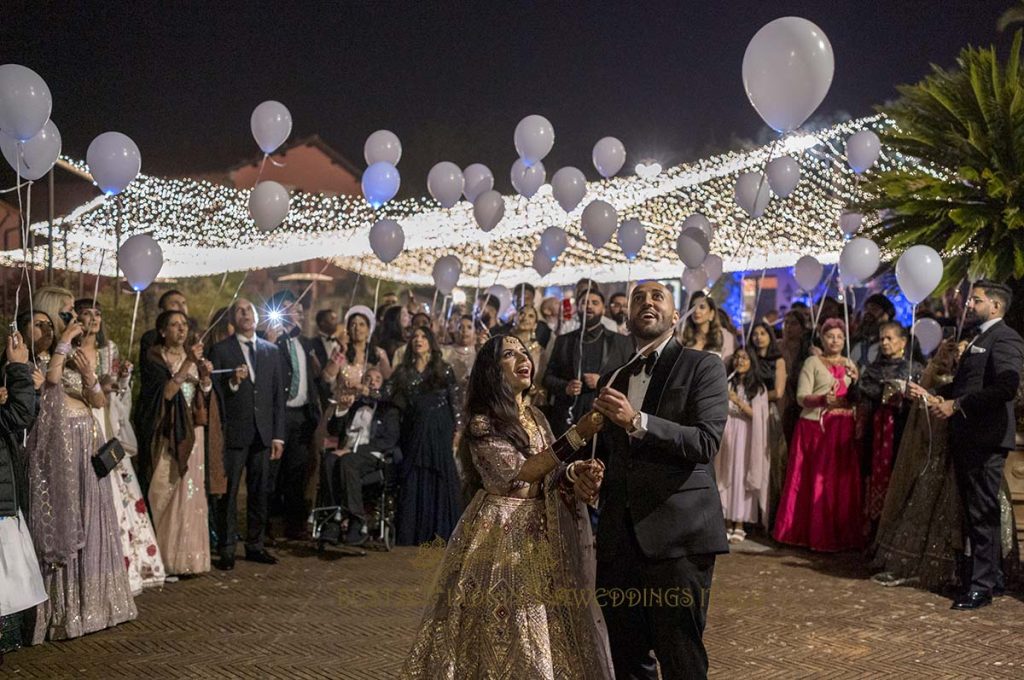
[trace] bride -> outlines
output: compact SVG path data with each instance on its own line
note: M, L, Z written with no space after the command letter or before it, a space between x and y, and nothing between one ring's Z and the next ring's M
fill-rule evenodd
M419 678L519 677L524 678L613 678L606 628L594 592L595 569L593 540L584 501L595 498L604 468L599 461L578 461L565 465L601 426L601 416L590 413L555 442L544 415L522 401L533 383L535 367L527 349L516 336L496 336L481 347L469 379L466 409L470 420L459 450L466 495L474 494L450 540L412 650L406 660L402 677Z

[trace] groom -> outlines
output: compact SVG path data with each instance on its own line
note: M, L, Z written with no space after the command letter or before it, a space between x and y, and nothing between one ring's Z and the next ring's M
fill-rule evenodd
M672 335L679 318L670 290L658 282L644 282L630 293L629 325L639 353L602 388L593 406L610 421L598 437L598 456L608 464L601 493L601 513L597 537L597 591L607 623L616 678L658 678L657 663L664 679L707 677L708 659L702 640L716 554L728 552L723 515L712 464L726 423L729 399L724 365L718 355L682 347Z

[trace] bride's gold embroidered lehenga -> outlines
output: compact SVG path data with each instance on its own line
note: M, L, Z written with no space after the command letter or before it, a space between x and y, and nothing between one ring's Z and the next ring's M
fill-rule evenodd
M417 636L402 673L403 678L467 678L592 679L613 678L606 629L594 592L594 545L584 504L574 497L564 501L557 484L561 468L557 468L541 482L533 484L515 480L526 457L504 438L491 435L489 421L476 415L469 424L469 448L483 484L463 514L449 542ZM531 407L521 417L531 442L528 455L536 455L552 443L553 437L545 418Z

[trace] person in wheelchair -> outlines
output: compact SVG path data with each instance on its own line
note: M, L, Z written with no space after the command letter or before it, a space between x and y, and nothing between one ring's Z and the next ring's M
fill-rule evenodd
M384 377L378 368L370 365L364 374L360 391L341 396L334 415L327 425L328 433L338 438L338 448L324 452L323 469L332 502L340 506L350 521L344 542L350 545L362 545L368 538L363 492L363 478L378 469L382 461L390 459L396 463L400 461L399 441L400 421L398 410L387 401L379 399Z

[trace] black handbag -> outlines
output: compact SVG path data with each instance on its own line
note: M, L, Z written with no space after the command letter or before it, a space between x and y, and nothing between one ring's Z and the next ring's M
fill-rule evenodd
M92 462L97 475L101 479L106 477L120 462L126 456L126 452L120 441L116 438L112 438L100 447L96 454L92 458Z

